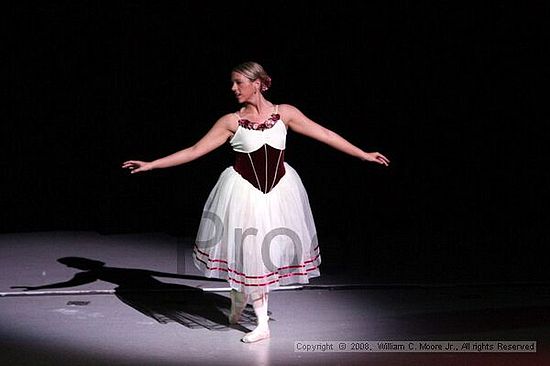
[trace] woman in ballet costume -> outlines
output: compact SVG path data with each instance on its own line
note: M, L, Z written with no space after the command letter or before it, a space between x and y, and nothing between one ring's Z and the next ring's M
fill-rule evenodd
M236 325L246 304L251 303L257 318L257 326L240 340L247 343L256 342L270 337L268 322L268 292L282 285L309 283L309 279L318 276L321 261L315 226L306 191L296 171L284 161L287 130L310 137L358 159L388 166L389 160L379 152L365 152L336 133L311 120L292 104L273 104L264 94L271 87L271 79L262 66L255 62L243 62L231 71L232 91L241 107L238 111L221 116L204 136L192 146L150 162L134 160L125 161L122 166L130 170L132 174L184 164L199 158L226 143L230 144L236 156L234 164L223 171L206 201L193 253L194 263L208 277L226 279L230 285L231 311L228 322Z

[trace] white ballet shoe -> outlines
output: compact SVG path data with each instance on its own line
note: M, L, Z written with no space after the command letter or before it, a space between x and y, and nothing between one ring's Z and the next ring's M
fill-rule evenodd
M254 330L246 334L246 335L242 337L241 341L245 343L252 343L257 342L264 339L270 338L270 332L269 328L267 324L267 320L265 320L265 324L258 325Z
M269 318L267 309L268 307L268 293L262 293L252 298L252 303L255 313L257 317L257 327L252 331L246 334L241 340L242 342L249 343L257 342L270 337L270 332L269 328L268 323Z

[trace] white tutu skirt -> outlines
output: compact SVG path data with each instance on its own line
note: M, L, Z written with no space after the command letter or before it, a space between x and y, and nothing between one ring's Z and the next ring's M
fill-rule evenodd
M224 170L210 194L205 205L193 253L194 263L207 277L227 279L232 289L248 293L257 292L267 292L282 285L308 283L310 278L319 276L319 266L321 261L314 222L306 191L296 171L288 164L284 163L286 173L272 190L266 194L257 189L231 167Z

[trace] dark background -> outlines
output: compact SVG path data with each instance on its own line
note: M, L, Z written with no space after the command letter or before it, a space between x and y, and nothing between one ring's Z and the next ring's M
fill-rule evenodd
M61 230L91 230L106 233L164 232L181 237L194 237L204 203L220 172L234 160L228 145L188 165L131 176L119 166L127 159L152 160L194 144L220 116L238 108L230 89L230 69L240 61L259 61L273 77L273 86L266 96L275 103L291 103L312 118L368 151L381 151L393 161L389 168L362 162L290 131L286 159L299 172L309 193L326 270L359 272L376 281L548 281L550 276L543 250L548 243L548 141L544 127L548 114L548 6L544 1L464 3L460 1L332 2L287 1L257 2L163 1L52 1L4 6L5 104L0 162L2 174L1 217L0 230L4 233Z

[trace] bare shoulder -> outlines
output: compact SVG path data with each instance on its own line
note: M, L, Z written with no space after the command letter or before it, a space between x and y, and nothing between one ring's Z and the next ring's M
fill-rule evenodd
M279 113L281 116L281 118L287 126L288 128L294 121L298 120L301 113L299 109L293 105L289 104L280 104L278 108Z
M216 121L214 126L217 127L225 129L233 133L235 132L238 126L238 116L234 113L229 113L222 116Z
M298 108L290 104L279 104L278 109L279 113L284 115L285 114L293 114L299 112Z

